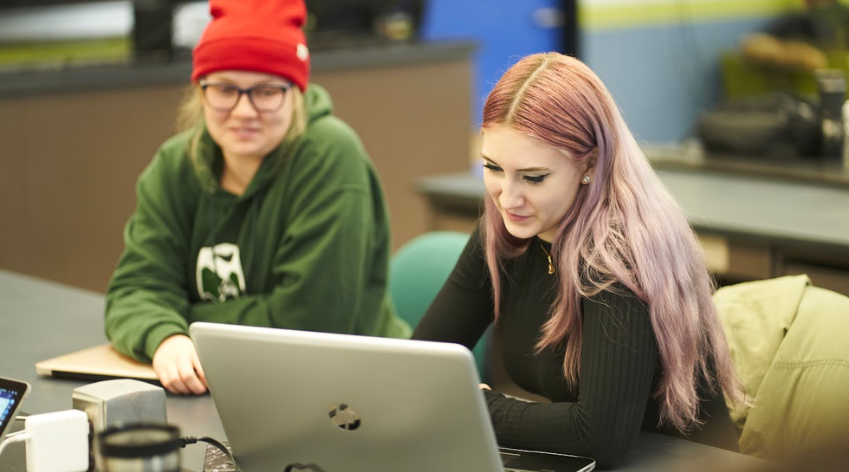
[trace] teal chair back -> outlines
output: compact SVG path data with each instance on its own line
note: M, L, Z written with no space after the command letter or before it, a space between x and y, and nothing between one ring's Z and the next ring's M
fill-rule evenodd
M392 258L390 268L389 290L399 316L415 328L437 294L448 278L469 238L468 234L449 231L436 231L420 235L399 248ZM483 336L473 350L479 374L483 380L487 373L487 363L486 336Z

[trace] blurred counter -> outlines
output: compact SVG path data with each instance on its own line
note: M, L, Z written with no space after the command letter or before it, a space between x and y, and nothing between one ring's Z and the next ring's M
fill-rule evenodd
M124 64L93 66L71 66L58 70L8 71L0 72L0 98L59 93L174 84L187 85L191 72L191 57L169 63L155 64ZM370 69L390 66L419 65L456 60L464 61L476 50L475 44L470 42L422 43L395 44L379 47L375 46L358 49L343 49L312 52L312 74L345 70Z
M695 142L681 145L644 145L643 150L655 169L684 170L699 170L746 176L759 177L802 183L806 182L844 188L849 188L849 166L839 161L819 158L806 158L782 159L757 156L706 154Z
M657 169L660 179L684 210L690 224L696 232L705 252L708 268L725 282L738 282L804 273L808 274L816 285L849 295L849 189L816 184L700 170ZM482 179L467 172L427 176L417 181L418 189L428 203L430 211L430 230L471 231L479 214L485 191Z

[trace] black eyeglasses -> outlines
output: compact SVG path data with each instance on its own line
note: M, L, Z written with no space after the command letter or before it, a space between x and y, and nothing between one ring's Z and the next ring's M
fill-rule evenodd
M219 83L211 84L202 79L200 83L205 101L212 109L223 112L228 112L235 108L243 94L247 95L252 106L259 112L272 112L277 110L283 105L286 92L294 86L291 82L284 85L271 85L263 84L246 88L242 88L226 83Z

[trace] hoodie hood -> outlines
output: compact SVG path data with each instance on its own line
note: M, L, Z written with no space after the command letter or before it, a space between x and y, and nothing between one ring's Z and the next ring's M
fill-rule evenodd
M304 95L304 103L308 119L308 125L323 117L332 115L333 109L331 98L327 91L321 86L311 83Z

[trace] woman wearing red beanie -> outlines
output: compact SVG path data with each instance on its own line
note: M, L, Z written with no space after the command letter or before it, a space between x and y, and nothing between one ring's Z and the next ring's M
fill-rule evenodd
M411 329L395 314L386 289L390 248L388 215L378 177L356 133L332 114L331 100L324 88L308 83L310 60L302 28L306 13L302 0L255 1L241 0L210 0L211 20L194 51L191 90L180 112L186 130L166 142L137 182L137 208L125 227L125 248L108 288L105 318L107 335L117 350L142 361L151 362L164 387L175 394L203 393L207 387L194 347L187 335L190 322L201 321L408 338Z

